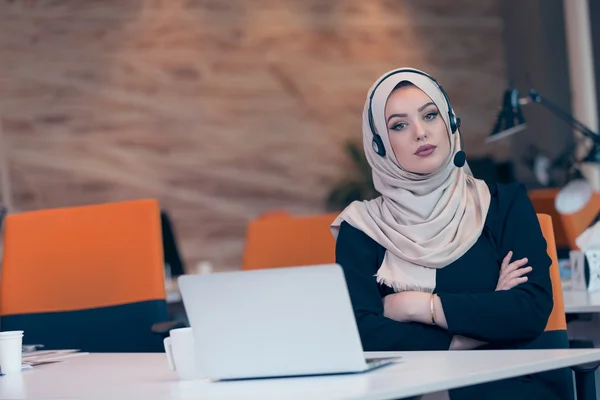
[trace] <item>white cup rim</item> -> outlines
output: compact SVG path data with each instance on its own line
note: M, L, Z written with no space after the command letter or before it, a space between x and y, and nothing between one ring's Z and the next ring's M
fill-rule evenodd
M22 338L24 335L23 336L23 331L7 331L5 332L0 332L0 340L5 340L18 338Z

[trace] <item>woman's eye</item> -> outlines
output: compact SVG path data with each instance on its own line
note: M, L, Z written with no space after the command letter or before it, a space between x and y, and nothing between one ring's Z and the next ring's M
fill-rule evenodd
M438 114L438 112L432 112L425 115L424 119L428 121L432 120L436 118Z
M402 122L402 123L395 124L390 128L395 131L399 131L405 128L408 124Z

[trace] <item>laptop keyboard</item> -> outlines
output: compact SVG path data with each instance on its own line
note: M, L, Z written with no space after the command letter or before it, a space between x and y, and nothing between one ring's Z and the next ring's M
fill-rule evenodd
M384 358L370 359L366 359L366 362L369 369L377 368L378 367L389 364L400 358L395 357L393 358Z

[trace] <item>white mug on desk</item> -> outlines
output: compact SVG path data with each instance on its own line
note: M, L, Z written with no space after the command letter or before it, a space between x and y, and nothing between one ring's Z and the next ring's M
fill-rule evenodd
M196 366L194 343L194 338L192 332L192 328L179 328L170 331L170 337L164 338L164 345L170 370L177 372L180 380L189 380L201 378Z

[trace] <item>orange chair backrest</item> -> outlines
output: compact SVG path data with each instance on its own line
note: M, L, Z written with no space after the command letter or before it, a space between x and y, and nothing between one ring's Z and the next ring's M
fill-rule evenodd
M547 243L547 252L552 261L550 269L550 273L552 284L553 298L554 306L545 329L547 331L562 330L566 330L566 318L564 310L564 305L558 260L555 241L554 239L553 224L551 217L545 214L537 214L538 218L543 235Z
M334 263L335 261L335 240L329 229L330 225L339 213L328 213L309 216L273 215L269 214L265 219L260 217L254 220L248 225L243 260L243 270Z
M79 310L165 298L164 267L159 204L154 200L136 200L124 202L36 211L11 215L6 218L3 262L0 283L0 315L6 315Z
M545 188L541 189L535 189L528 191L528 195L537 214L546 214L550 216L552 220L554 228L554 233L555 241L558 247L570 247L571 243L569 239L560 214L557 211L555 207L555 200L558 194L559 190L558 188Z

